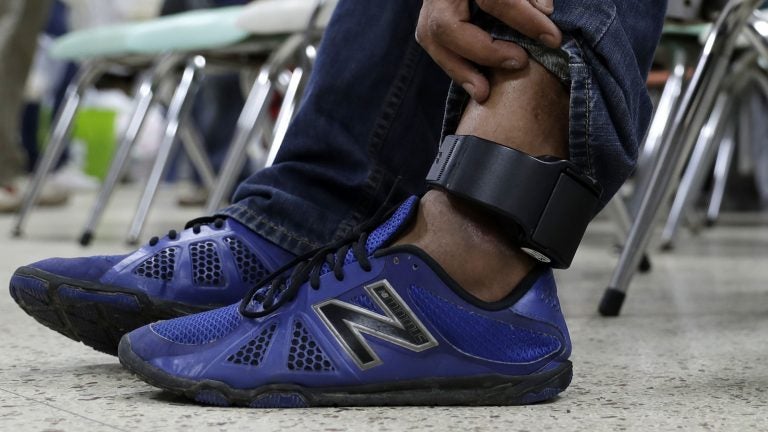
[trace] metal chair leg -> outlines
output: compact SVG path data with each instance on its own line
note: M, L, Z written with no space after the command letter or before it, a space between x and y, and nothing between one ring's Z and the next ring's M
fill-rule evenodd
M768 59L768 12L761 10L756 10L749 19L745 34L747 39L751 42L752 46L757 50L764 59Z
M188 61L169 105L165 133L152 169L128 233L127 242L132 245L137 244L151 205L163 176L177 137L180 122L184 120L190 108L196 92L199 86L200 73L205 66L205 59L201 56L196 56Z
M662 142L659 151L658 161L653 168L648 189L643 194L640 207L628 239L604 296L599 307L599 312L605 316L617 316L620 312L631 280L646 248L653 230L654 219L662 202L668 195L670 182L677 174L677 169L681 161L689 152L713 104L715 95L730 63L736 39L752 13L762 1L758 0L731 0L724 9L709 35L693 76L685 92L679 108L675 114L671 130Z
M239 175L245 165L246 159L246 152L248 145L253 139L258 130L257 125L261 117L265 115L274 90L269 71L266 65L259 75L247 98L244 106L238 119L235 133L222 166L217 180L206 205L206 214L214 214L230 194Z
M183 147L193 166L199 175L205 188L210 191L214 186L216 181L212 164L206 153L203 141L203 137L194 125L189 122L185 122L180 125L179 132Z
M674 246L674 242L679 228L684 217L692 207L701 190L712 165L720 140L725 123L733 118L727 114L732 107L731 96L726 92L722 92L718 97L715 106L699 136L689 163L681 182L661 237L661 249L670 251Z
M727 185L728 175L734 162L734 154L737 146L733 131L731 135L727 135L720 147L716 161L714 173L714 183L713 190L707 210L705 224L710 227L715 225L719 217L723 200ZM766 98L768 98L768 71L760 68L752 69L750 76L751 80ZM762 44L768 44L768 27L758 25L757 28L764 32L762 35L758 33L759 39L753 39L753 41L764 48L760 52L764 59L768 59L768 49ZM749 129L749 125L739 125L740 143L743 138L743 132ZM753 32L755 27L755 17L754 15L750 25ZM762 16L768 17L763 13L756 12L755 15ZM740 122L744 120L742 115L739 116ZM751 137L749 137L748 143L751 142Z
M713 164L717 149L721 143L726 123L734 120L734 116L730 115L731 111L736 107L734 103L744 91L746 85L754 80L755 63L757 59L756 53L750 52L739 57L734 63L728 74L729 78L724 84L708 120L701 132L675 198L666 224L662 233L661 246L662 250L671 250L674 246L675 238L684 218L694 234L697 232L699 223L693 216L692 208L700 194L707 176ZM743 122L744 116L737 116L737 120ZM746 131L750 125L741 128Z
M630 208L635 215L639 204L639 200L643 193L647 189L650 178L650 173L658 158L660 144L665 135L669 133L670 126L674 119L674 114L679 104L685 83L686 65L687 59L685 49L679 46L673 46L671 73L665 85L658 103L648 132L641 148L641 152L638 159L638 166L635 177L636 192L634 193Z
M223 164L216 185L213 189L206 205L206 214L214 214L231 193L235 183L246 161L246 153L248 146L260 131L259 124L267 112L268 104L275 92L275 81L287 62L293 57L303 41L303 35L294 35L284 42L270 57L261 69L254 85L251 89L238 119L236 130Z
M56 115L47 148L38 162L31 182L25 190L21 205L16 217L15 225L11 233L15 236L21 236L25 222L38 198L45 181L67 145L67 139L70 134L75 116L79 107L83 92L89 87L104 73L105 67L104 63L90 62L82 64L76 76L66 90L64 101Z
M624 201L622 197L617 194L608 204L605 209L609 213L617 228L617 236L618 240L617 244L620 250L624 247L623 244L629 233L632 223L631 217ZM652 266L650 259L647 254L644 254L638 269L644 273L650 271Z
M707 212L706 221L708 226L714 225L719 217L721 207L726 187L728 174L733 160L735 145L733 125L729 126L724 135L720 145L715 165L714 176L714 186Z
M706 226L710 227L715 224L719 216L725 192L727 188L728 177L735 155L740 153L746 160L750 161L753 140L752 133L752 118L751 107L743 102L736 107L736 113L734 117L735 126L730 130L730 134L723 143L715 165L713 189L705 220ZM761 89L760 81L765 79L756 66L750 73L749 78L742 80L746 84L756 84L753 88ZM740 94L733 97L736 101L744 101ZM735 151L738 146L739 152Z
M273 139L269 147L269 151L265 166L268 167L272 165L280 149L289 125L295 114L306 80L307 74L302 67L296 67L293 72L288 86L282 102L278 116L275 122Z
M93 238L96 227L101 219L114 189L122 174L127 161L155 97L156 86L183 59L176 55L165 55L158 60L153 67L142 74L135 91L133 99L134 103L129 121L125 129L122 133L108 172L87 220L80 238L80 244L86 246L90 244Z

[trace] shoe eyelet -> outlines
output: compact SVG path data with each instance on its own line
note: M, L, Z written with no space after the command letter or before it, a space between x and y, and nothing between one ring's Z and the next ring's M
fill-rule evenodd
M412 267L411 265L413 271L417 271L419 268L418 264L414 263L413 265L412 263Z
M395 256L397 257L393 257L392 261L394 265L395 264L399 264L399 257Z

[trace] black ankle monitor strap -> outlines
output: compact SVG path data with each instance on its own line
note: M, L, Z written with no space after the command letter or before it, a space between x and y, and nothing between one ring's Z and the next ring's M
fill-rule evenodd
M569 267L589 223L600 203L601 189L595 180L584 174L572 162L551 157L533 157L524 153L478 137L450 135L446 137L441 145L436 159L427 177L428 184L481 205L500 216L509 223L507 227L523 251L542 262L548 263L555 268L565 268Z

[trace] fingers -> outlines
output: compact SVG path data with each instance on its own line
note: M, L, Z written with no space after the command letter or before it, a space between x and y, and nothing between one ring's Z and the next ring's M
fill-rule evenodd
M476 65L514 70L526 67L528 63L528 56L524 49L514 43L495 39L487 32L469 22L470 16L467 0L424 0L416 32L416 39L444 71L456 82L463 86L474 100L481 103L486 100L491 90L487 78L477 69ZM476 0L477 5L483 10L523 34L553 48L559 47L562 41L562 34L548 16L554 12L554 0Z
M440 45L433 45L428 51L433 59L446 73L453 81L461 85L470 96L473 99L479 103L483 102L488 98L490 91L490 86L486 77L476 69L474 65L464 58L459 55Z
M487 78L477 69L476 65L496 68L517 69L524 68L528 63L528 56L524 49L513 43L494 39L487 32L468 22L469 12L466 0L459 0L451 4L455 7L447 7L447 3L426 0L422 9L416 31L416 39L435 61L451 78L455 82L463 86L472 98L481 103L487 99L490 90Z
M447 48L462 57L483 66L511 69L520 69L527 65L528 57L526 51L514 43L493 39L490 34L472 24L465 22L457 22L449 32L438 29L430 33L437 44Z
M558 48L562 41L562 34L555 24L548 18L547 14L554 10L552 0L476 0L477 5L484 11L500 20L512 28L529 37L539 41L550 48Z

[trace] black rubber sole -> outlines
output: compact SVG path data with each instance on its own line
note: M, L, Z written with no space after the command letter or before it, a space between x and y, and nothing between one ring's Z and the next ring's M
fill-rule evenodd
M554 398L568 387L572 378L572 365L570 361L566 361L553 370L543 373L517 377L494 375L459 378L437 378L395 383L333 388L312 388L286 384L270 385L252 389L235 389L220 381L195 381L170 375L146 362L132 351L129 338L124 336L119 346L119 358L122 365L151 385L206 405L223 406L238 406L256 408L287 408L371 406L494 406L525 405L546 401Z
M172 318L206 310L178 304L154 302L144 294L123 289L92 284L60 277L53 274L29 267L22 267L15 272L10 283L10 295L24 311L45 326L60 333L65 336L107 354L116 355L120 338L125 334L135 329L159 320Z

